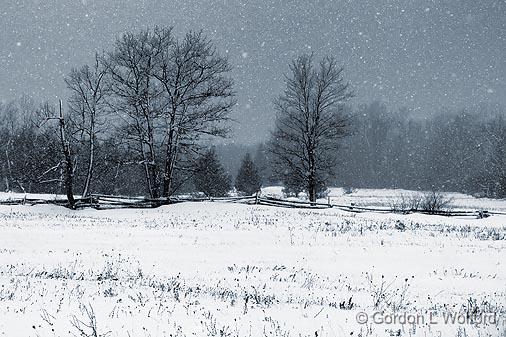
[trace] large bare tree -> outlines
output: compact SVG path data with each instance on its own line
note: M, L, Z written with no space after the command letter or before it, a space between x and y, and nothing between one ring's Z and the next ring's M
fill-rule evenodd
M122 135L128 140L134 143L145 172L147 185L150 197L158 198L161 192L162 174L160 167L158 151L160 139L157 139L156 134L161 122L162 109L160 105L160 97L162 93L162 89L154 76L161 56L172 45L172 28L156 28L152 30L148 29L137 34L127 33L117 40L114 49L103 61L111 78L111 89L113 93L110 103L116 113L117 122L122 121L123 130Z
M115 111L123 121L127 138L136 141L145 169L150 197L170 196L179 187L174 183L176 171L189 170L188 159L196 156L203 137L210 136L224 136L228 131L225 123L228 119L228 115L235 103L233 98L232 81L228 75L231 69L227 58L218 54L212 42L200 32L191 32L179 39L173 36L171 28L154 28L135 35L127 34L117 41L115 49L104 61L110 75L114 97L111 101Z
M334 172L337 161L337 154L340 140L347 134L348 119L344 113L344 105L353 95L343 77L344 69L337 64L336 60L327 56L315 65L313 55L303 55L293 60L290 66L290 74L285 77L286 90L275 102L275 107L277 112L275 129L272 134L270 145L270 150L273 154L276 173L284 180L298 183L307 191L310 201L315 203L317 196L317 191L326 184Z
M189 169L185 165L182 157L195 152L202 136L225 136L228 130L225 123L228 119L228 115L235 102L233 98L234 94L232 87L233 83L228 74L231 68L227 58L218 54L212 42L200 32L190 32L181 39L176 39L160 56L155 75L164 90L163 103L163 111L165 130L165 161L163 191L163 196L168 197L178 188L173 184L175 171Z
M108 92L107 70L100 61L97 54L95 60L92 66L86 65L78 69L73 69L65 80L67 87L71 90L71 95L69 101L69 108L81 143L86 143L86 148L87 166L84 184L82 194L83 198L89 196L90 191L90 187L94 172L95 160L95 154L97 146L97 135L102 131L101 128L104 124L107 111L106 97Z

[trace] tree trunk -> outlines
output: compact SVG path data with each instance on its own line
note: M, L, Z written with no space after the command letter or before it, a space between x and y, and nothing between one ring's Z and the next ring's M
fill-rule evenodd
M73 190L73 170L72 155L70 145L68 140L66 136L65 123L62 107L62 102L60 99L59 111L60 111L59 115L60 137L64 159L64 184L68 202L70 208L75 209L75 202Z
M309 170L308 183L308 193L309 199L312 205L316 204L317 194L317 190L316 167L316 160L312 143L311 141L308 146L308 166Z
M159 173L156 166L156 158L154 155L154 147L150 145L150 153L149 164L148 169L149 167L149 173L151 181L151 187L152 191L151 194L151 198L155 199L160 197L160 190Z
M88 165L87 174L83 191L82 196L84 198L88 197L88 196L90 192L90 186L92 178L93 172L94 163L95 141L94 133L95 133L95 124L93 118L91 121L90 130L89 153L89 161Z
M6 186L6 191L9 192L10 190L10 183L13 179L12 175L12 171L11 167L9 153L7 148L5 151L6 156L7 170L8 177L5 178ZM10 142L7 144L10 145Z
M146 180L148 187L148 191L151 198L154 198L154 193L152 184L151 179L150 168L147 156L146 155L144 147L144 143L142 139L138 142L140 142L140 146L142 155L143 163L145 174Z
M147 121L148 129L147 131L148 135L149 161L149 171L151 182L151 198L155 199L160 196L160 184L158 180L158 174L156 166L156 156L155 143L153 135L153 128L152 121L149 116Z
M172 185L174 172L174 168L177 157L178 145L178 138L172 124L170 127L167 146L166 159L164 175L163 196L168 198L172 193Z
M313 178L315 177L310 176L308 180L308 194L310 202L313 206L316 202L317 198L317 191L316 180Z
M173 150L171 145L167 145L167 152L166 157L167 155L164 173L163 195L165 197L170 197L172 185L172 177L173 173L172 167L173 169Z

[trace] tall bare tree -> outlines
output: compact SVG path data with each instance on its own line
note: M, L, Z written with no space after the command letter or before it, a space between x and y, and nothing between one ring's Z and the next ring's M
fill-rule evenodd
M202 136L225 136L228 130L225 123L228 119L228 114L235 103L232 80L228 75L231 69L228 59L218 54L212 42L200 32L190 32L181 40L176 39L160 56L155 75L164 90L163 101L163 112L165 131L165 161L163 191L163 196L168 197L178 188L173 185L175 170L185 170L182 156L194 152Z
M67 198L70 208L75 208L74 187L74 181L75 165L74 156L70 142L68 129L65 118L63 112L62 102L60 99L59 104L59 113L58 117L60 137L61 147L63 155L64 161L64 182L65 190Z
M48 103L43 104L39 112L41 118L40 123L41 125L52 120L57 120L57 127L53 129L53 132L58 134L60 154L61 161L55 166L50 167L46 171L41 173L41 177L42 177L49 173L59 169L61 178L52 180L63 184L69 207L74 209L76 205L76 201L74 195L74 177L76 166L76 161L74 145L75 145L72 141L73 128L69 122L68 116L64 115L63 106L61 99L59 102L59 112L55 111L55 107Z
M157 83L154 74L161 56L170 46L172 42L172 28L156 28L152 30L148 29L136 34L128 33L116 41L115 48L103 61L111 77L111 89L114 95L110 102L117 114L117 118L123 120L125 127L123 131L123 136L136 144L136 148L144 168L148 190L151 197L156 198L160 196L162 177L157 150L159 147L156 132L160 125L160 119L162 112L160 105L161 86Z
M275 102L275 107L277 112L275 129L272 134L270 145L270 150L274 155L276 174L286 179L299 182L307 192L311 203L316 201L318 189L325 185L334 172L337 161L337 154L340 140L347 134L348 119L344 113L344 103L350 99L353 95L343 77L344 69L337 64L336 60L330 57L323 58L316 66L312 55L303 55L291 62L290 69L290 74L285 77L286 90Z
M100 127L104 126L104 118L107 111L106 96L108 91L107 70L100 61L97 54L94 62L91 67L86 65L78 69L73 69L65 80L66 83L71 92L71 96L69 100L69 108L76 127L80 142L87 143L87 166L85 179L82 194L83 198L89 196L90 191L90 187L94 172L97 135L101 132Z

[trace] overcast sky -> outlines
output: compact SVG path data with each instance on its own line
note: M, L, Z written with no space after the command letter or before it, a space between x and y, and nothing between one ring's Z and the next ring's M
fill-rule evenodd
M334 55L342 64L356 94L355 103L382 100L393 108L405 106L420 113L439 111L441 107L456 108L482 103L498 103L506 105L506 0L454 0L442 1L408 0L401 1L381 0L334 1L330 0L253 0L249 1L169 0L4 0L0 9L0 100L5 101L27 94L38 100L64 98L66 94L63 78L71 68L91 61L95 52L110 48L117 36L126 31L133 31L154 25L174 26L177 33L202 29L214 40L223 54L227 52L234 67L233 73L239 103L233 114L236 120L234 139L238 142L250 142L262 139L271 127L274 116L271 100L282 91L288 61L300 53L313 52L317 55Z

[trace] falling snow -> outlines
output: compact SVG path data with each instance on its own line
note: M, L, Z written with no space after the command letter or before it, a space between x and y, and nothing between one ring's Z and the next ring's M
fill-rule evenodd
M357 2L319 1L276 1L272 0L232 1L183 0L177 2L157 0L135 1L111 1L83 0L79 2L57 0L48 2L34 1L7 1L0 12L0 42L2 49L0 56L0 98L8 100L27 94L38 100L53 99L66 96L63 77L74 66L89 63L95 53L107 49L118 35L150 25L173 25L178 33L202 29L212 38L223 53L229 55L233 64L239 107L244 107L250 99L253 112L236 109L236 138L243 142L257 141L267 134L266 126L273 122L272 99L282 91L282 80L288 61L298 54L310 52L320 55L332 54L343 64L356 95L355 104L381 99L394 109L405 106L410 109L418 108L422 114L436 112L446 107L456 108L484 103L506 105L506 3L501 0L479 1L401 1L373 0ZM255 129L252 115L259 126Z

